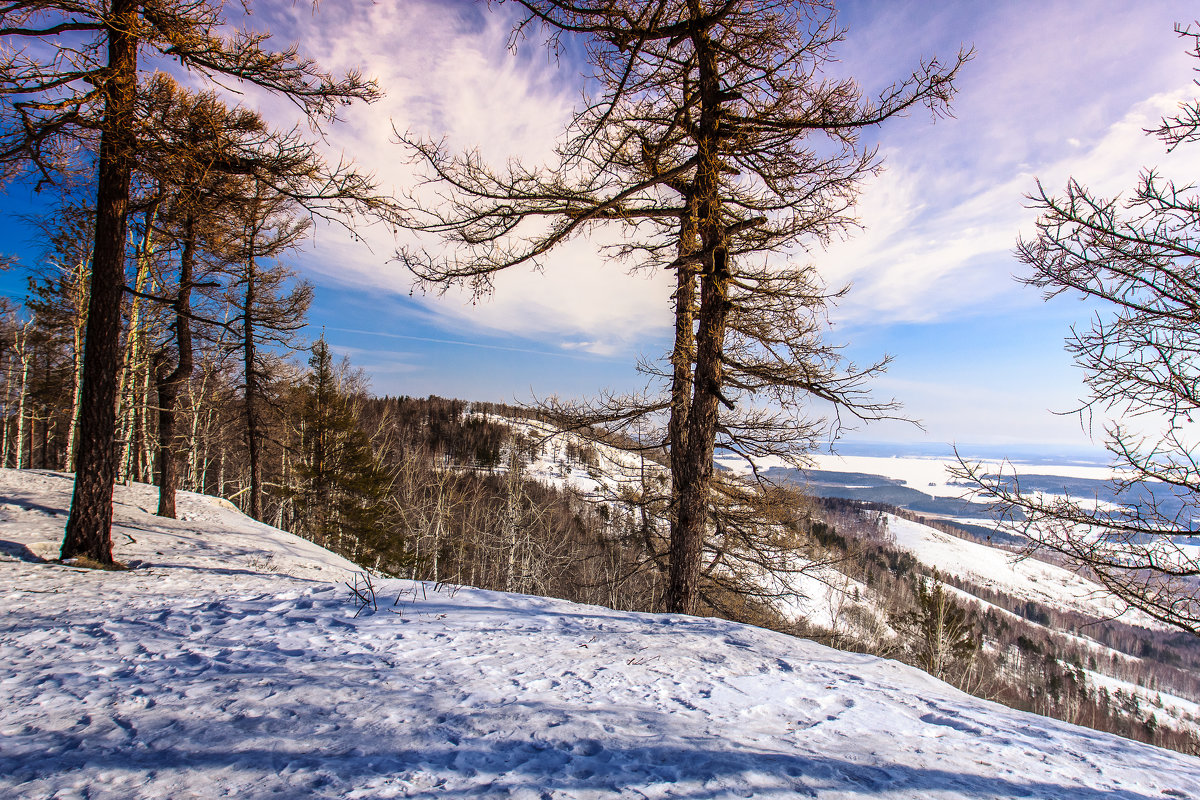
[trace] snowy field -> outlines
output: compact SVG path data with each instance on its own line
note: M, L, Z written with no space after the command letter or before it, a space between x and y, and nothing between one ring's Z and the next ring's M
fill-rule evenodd
M357 616L342 580L353 579L351 565L305 542L246 519L222 501L182 494L178 523L152 517L153 493L145 487L118 490L116 554L136 569L105 574L35 562L55 548L65 517L71 482L58 474L0 473L0 687L0 798L704 798L1060 798L1064 800L1153 800L1200 797L1200 763L1197 759L979 701L898 663L837 651L763 630L715 620L624 613L545 599L378 580L380 606Z
M901 456L851 456L818 451L807 456L816 470L875 475L901 481L908 487L935 497L962 498L968 496L968 487L963 486L950 472L959 463L952 458ZM984 472L1012 474L1015 468L1017 472L1097 480L1110 480L1115 474L1111 468L1095 466L1039 463L1035 465L983 460ZM730 456L716 458L718 464L739 474L749 474L749 468L742 459ZM759 469L788 468L787 463L777 459L763 459L758 465Z
M887 514L887 531L894 537L896 547L911 553L922 563L937 568L945 575L954 575L1019 599L1032 601L1054 608L1066 609L1101 619L1118 617L1125 623L1157 630L1169 630L1166 626L1116 600L1098 584L1062 567L1031 558L1021 558L1007 551L946 534L924 525Z
M936 497L959 498L967 495L967 488L959 484L950 471L959 463L951 458L844 456L827 453L812 454L815 468L821 470L853 472L877 475L903 481L909 487ZM1010 474L1014 472L1056 476L1109 481L1114 475L1112 468L1095 466L1043 464L1027 465L1019 462L1007 463L984 460L984 472Z

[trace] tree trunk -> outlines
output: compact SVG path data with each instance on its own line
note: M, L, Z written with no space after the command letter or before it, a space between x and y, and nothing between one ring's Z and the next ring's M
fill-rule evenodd
M187 478L187 487L189 491L202 491L197 489L200 471L200 431L201 409L207 382L207 373L203 372L200 380L199 395L194 381L188 384L188 403L190 422L190 426L188 454L189 462Z
M159 504L156 512L159 517L176 518L177 459L174 450L174 443L176 435L176 407L178 396L178 384L173 378L173 373L166 373L165 356L160 353L155 360L156 384L159 402L158 419L159 452L158 465Z
M524 585L524 574L518 578L516 571L519 536L518 528L519 518L520 483L521 461L515 439L510 454L509 470L506 483L505 504L501 524L501 534L503 543L507 550L507 560L503 588L505 592L523 591Z
M26 411L28 394L28 383L30 367L30 359L28 349L28 330L31 324L27 322L23 327L20 335L18 350L21 366L21 378L20 382L17 418L16 455L15 465L17 469L25 468Z
M11 407L12 366L10 362L5 369L5 385L3 427L3 436L0 440L0 465L7 467L9 463L11 418Z
M254 308L256 301L256 269L254 251L254 234L252 230L249 243L249 256L247 260L246 286L243 309L243 332L244 412L246 422L250 485L250 516L257 520L262 520L262 493L261 450L262 434L259 424L257 400L260 391L256 363L254 320Z
M688 413L683 461L677 462L678 509L672 529L666 605L669 612L691 614L697 610L703 545L707 529L714 446L723 377L722 355L729 307L730 268L727 237L721 217L720 184L721 161L719 149L720 83L715 48L703 33L693 37L697 51L701 108L697 140L697 168L694 183L698 230L703 256L700 277L700 300L691 404Z
M94 251L85 348L75 488L61 551L61 559L84 556L102 564L112 564L112 496L116 470L115 427L117 377L120 365L121 302L124 288L124 262L134 137L134 117L137 89L137 0L113 0L106 21L109 72L103 86L105 102L99 157Z
M87 312L86 306L87 266L82 260L76 267L76 285L85 296L82 298L72 322L72 356L73 362L72 407L67 443L66 465L65 470L70 471L74 466L77 437L77 428L79 423L81 403L81 387L83 376L83 346Z
M54 468L54 463L51 456L50 446L51 442L52 420L52 415L48 407L41 407L44 414L42 421L42 432L40 444L40 459L39 464L41 469L50 469Z
M145 483L150 483L153 474L155 462L149 428L151 387L153 371L151 360L148 355L143 355L141 367L142 371L140 407L137 413L137 435L139 446L137 450L139 461L137 468L138 481Z
M675 311L675 342L672 354L673 369L668 437L672 479L672 497L671 518L673 526L677 524L682 487L679 479L684 473L687 448L687 433L694 374L695 344L694 326L696 297L696 269L688 259L698 250L695 209L690 191L685 200L686 210L680 225L680 239L678 251L677 286L674 297ZM649 540L651 531L643 519L643 531L650 553L656 552Z
M694 614L697 608L703 544L707 528L719 396L722 374L721 354L725 334L729 277L726 250L720 249L714 253L715 273L701 278L702 296L697 337L697 357L694 389L687 427L687 441L679 479L678 512L670 543L670 567L666 602L668 612Z
M184 222L183 245L180 261L179 285L174 304L177 353L177 366L168 374L164 374L165 368L155 365L159 403L159 500L158 516L176 518L176 493L178 485L178 433L176 424L179 398L183 386L191 376L194 364L193 346L191 334L190 306L196 238L196 218L189 213Z
M137 432L137 372L142 360L142 349L145 337L141 329L141 297L135 295L131 302L129 331L123 361L119 393L121 428L119 468L124 472L123 479L130 482L134 473L135 450L134 445ZM149 277L150 259L153 252L153 225L161 200L156 200L145 212L143 237L137 252L137 272L134 289L142 292Z

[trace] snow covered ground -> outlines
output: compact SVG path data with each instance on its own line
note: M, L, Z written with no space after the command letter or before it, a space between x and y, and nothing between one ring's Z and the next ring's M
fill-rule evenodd
M968 490L950 473L959 464L952 458L849 456L827 453L813 453L811 457L816 469L871 474L903 481L909 487L936 497L960 498L968 495ZM1019 462L1007 463L984 461L985 472L1012 474L1015 467L1019 472L1098 480L1110 480L1115 472L1109 467L1074 465L1054 465L1048 464L1026 465Z
M1103 619L1120 616L1123 622L1157 630L1168 630L1166 626L1135 610L1129 610L1098 584L1062 567L1031 558L1020 558L1010 552L946 534L924 525L887 514L888 532L894 536L896 546L913 554L924 564L937 568L945 575L955 575L979 585L997 590L1019 599L1034 601L1053 608L1065 609Z
M0 473L0 681L0 796L24 798L718 798L1058 798L1074 800L1143 800L1200 797L1200 764L1197 759L982 702L898 663L836 651L767 631L716 620L625 613L546 599L378 580L379 608L359 615L342 580L352 580L353 566L299 539L247 520L222 501L183 494L178 523L152 517L153 495L145 486L118 490L116 554L137 568L113 574L35 562L55 548L69 499L70 479L53 474L4 471Z

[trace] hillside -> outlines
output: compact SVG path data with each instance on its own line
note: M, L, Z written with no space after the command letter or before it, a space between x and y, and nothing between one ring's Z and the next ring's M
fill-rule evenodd
M16 797L527 797L532 798L667 797L974 798L1022 797L1121 800L1200 796L1200 770L1190 757L982 702L899 663L834 650L764 630L717 620L628 613L546 599L394 580L376 581L378 607L358 608L343 581L354 582L353 565L309 543L249 520L221 500L184 494L178 523L154 518L148 487L118 488L116 552L133 570L105 574L36 562L53 550L69 498L70 480L57 474L0 471L0 572L5 590L0 627L0 679L8 701L0 712L0 795Z
M1011 546L992 547L993 529L946 520L925 520L908 512L831 499L810 500L794 493L780 497L785 516L775 516L783 544L771 561L773 576L752 566L727 586L731 592L709 613L798 635L838 648L896 659L926 669L979 697L1192 754L1200 743L1200 642L1125 609L1098 584L1060 566L1032 558L1018 559ZM662 548L667 527L661 502L635 508L629 502L666 479L663 467L611 441L596 441L501 407L477 411L460 402L457 412L397 438L419 439L422 430L435 431L450 444L488 431L491 446L458 446L459 458L483 451L489 458L457 463L455 474L477 487L460 492L484 523L460 525L458 534L440 534L441 556L400 575L545 595L628 610L656 611L661 589L647 558L647 545ZM950 584L955 603L968 615L970 649L940 667L927 660L939 629L933 620L920 621L915 589L936 574ZM488 521L510 518L510 453L520 452L519 473L531 505L521 536L490 529ZM534 559L553 556L522 578L520 557L488 567L487 553L519 552L527 541ZM942 464L929 459L874 459L906 473ZM422 554L437 552L437 526L423 521L423 537L409 549ZM574 527L547 529L541 509L558 509L558 519L574 519ZM712 549L706 557L726 559L755 552L734 547ZM1095 467L1042 464L1041 469L1078 473ZM647 542L644 511L648 513L660 540ZM408 401L406 407L434 409L434 401Z
M1097 619L1120 617L1126 622L1152 630L1161 630L1167 627L1144 614L1127 608L1105 591L1104 587L1065 568L1030 558L1020 558L1014 553L943 533L925 525L893 515L887 515L887 529L898 548L912 553L925 564L936 567L946 574L966 579L993 591L1002 592L1015 599L1034 602L1087 615Z

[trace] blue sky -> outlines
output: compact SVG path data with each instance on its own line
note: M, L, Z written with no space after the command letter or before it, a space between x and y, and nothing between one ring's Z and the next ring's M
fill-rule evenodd
M897 0L842 0L838 17L849 29L833 71L858 77L868 91L881 89L933 54L947 60L962 46L975 46L976 58L963 69L953 117L935 122L922 112L884 127L876 136L888 168L863 194L858 211L866 231L809 257L831 284L853 283L851 293L834 313L831 335L858 362L891 353L895 364L876 384L878 395L897 398L926 428L880 423L848 435L859 440L1080 445L1088 439L1077 418L1050 413L1069 410L1084 390L1061 345L1071 323L1086 320L1090 310L1071 298L1047 303L1011 278L1020 268L1010 251L1034 218L1022 199L1039 178L1057 191L1071 174L1110 195L1132 188L1140 168L1157 164L1184 183L1200 173L1200 150L1168 155L1140 131L1193 95L1193 63L1172 28L1193 6L1180 2L901 2ZM629 276L597 256L597 242L580 239L547 263L544 273L506 273L490 301L475 305L459 293L436 297L411 294L409 277L389 259L397 244L389 231L366 229L359 243L335 229L321 229L293 265L318 287L310 325L371 375L375 392L511 401L552 394L575 396L642 386L632 367L638 354L657 356L667 345L671 319L666 276ZM458 0L327 1L314 16L307 3L256 2L254 21L334 69L357 67L377 78L388 96L375 106L347 109L344 123L329 130L329 147L354 158L389 187L404 188L413 178L392 138L392 127L446 140L451 148L477 147L494 163L515 155L533 161L546 158L580 94L577 71L570 59L556 64L531 42L513 54L506 49L510 18ZM284 124L291 114L285 103L251 93L239 99ZM19 225L0 218L8 252L21 249ZM13 186L4 201L10 215L29 203L27 192Z

